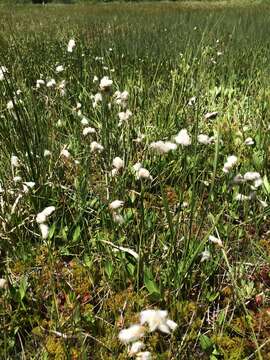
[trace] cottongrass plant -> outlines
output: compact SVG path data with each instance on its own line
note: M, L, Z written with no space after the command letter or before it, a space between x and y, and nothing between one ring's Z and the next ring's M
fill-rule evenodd
M65 7L24 7L11 14L9 7L1 7L0 88L0 234L1 242L0 281L0 315L1 321L0 358L64 358L123 359L129 357L140 359L162 358L171 359L205 358L262 359L269 355L269 204L270 189L269 178L269 64L266 44L269 34L268 5L254 4L249 8L221 5L202 3L198 12L195 4L140 4L137 9L124 4L109 4L105 8L94 4ZM148 309L141 312L136 322L135 315L139 309ZM169 318L165 307L179 326Z

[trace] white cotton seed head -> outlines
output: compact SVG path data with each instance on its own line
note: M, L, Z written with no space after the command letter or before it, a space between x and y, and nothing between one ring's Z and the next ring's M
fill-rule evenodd
M245 139L244 144L248 146L250 146L254 145L254 141L251 137L247 137L249 138Z
M172 332L175 331L178 326L178 324L172 320L168 319L166 322L166 324Z
M2 278L0 278L0 289L7 289L8 287L8 281L6 279Z
M15 176L13 179L14 182L17 183L22 181L22 180L21 176Z
M38 79L36 82L36 88L40 88L42 86L40 85L45 85L45 81L41 79Z
M259 187L263 184L263 181L260 177L258 180L257 178L254 182L254 188L257 189Z
M37 214L36 218L36 222L39 224L45 223L47 219L46 215L42 212L41 212Z
M198 142L201 144L206 145L210 144L210 139L208 135L204 134L199 134L197 138Z
M5 77L4 74L8 72L7 68L4 66L0 66L0 81L3 81Z
M90 127L85 127L83 130L83 136L87 136L88 134L92 134L96 133L96 130L94 128Z
M113 219L113 221L117 224L122 225L125 221L123 216L114 212L112 215Z
M56 73L59 73L64 71L64 66L62 65L58 65L56 68Z
M53 87L57 84L56 83L55 79L51 79L47 82L46 86L49 88Z
M67 50L69 53L72 53L74 48L75 48L75 44L76 46L75 41L74 39L70 39L68 43Z
M38 213L36 218L36 222L40 224L47 222L47 220L48 216L49 216L55 211L55 207L53 206L48 206L50 207L46 207L42 212Z
M215 112L210 112L206 113L204 117L205 117L206 120L213 119L217 117L218 113L217 111L213 111Z
M51 156L52 153L50 153L52 152L46 149L44 151L44 157L48 157Z
M109 204L109 209L114 210L116 210L122 207L123 207L124 203L124 201L119 200L115 200Z
M121 124L128 121L132 115L132 112L128 109L124 112L120 112L118 113L119 121L118 126L119 126L123 125Z
M215 244L220 247L223 247L223 243L222 243L221 239L218 238L212 235L209 236L209 241Z
M90 123L89 122L87 118L85 117L84 116L81 120L81 125L86 126Z
M211 257L211 255L209 251L208 250L204 250L201 254L201 262L203 262L209 260Z
M113 168L115 169L112 169L111 174L110 172L111 177L114 177L118 175L119 173L118 169L117 168Z
M152 332L160 328L161 325L166 325L166 324L168 313L166 310L154 310L150 309L152 310L145 310L140 313L140 321L141 325L147 324L149 327L149 331ZM162 331L165 329L161 330Z
M158 141L156 142L152 142L149 146L150 148L155 150L159 153L161 154L168 153L170 151L176 150L177 149L177 145L174 143L167 141L166 142L162 141Z
M120 170L122 168L124 168L124 161L119 157L115 157L113 160L113 165L115 169Z
M254 181L260 179L261 179L261 177L259 173L257 172L246 172L244 175L244 180L247 181Z
M233 182L235 184L241 184L245 182L245 181L244 177L240 174L238 174L234 177Z
M235 200L238 201L243 202L241 201L246 201L251 199L251 197L240 193L239 193L235 196Z
M71 158L69 157L71 156L69 151L67 149L63 149L60 154L60 156L67 158Z
M29 191L29 189L31 189L35 186L35 182L24 182L23 185L23 191L26 193L30 192Z
M47 224L42 223L42 224L39 225L41 233L42 239L46 240L48 238L49 232L49 228Z
M140 179L148 179L152 180L152 176L151 176L149 171L146 169L142 167L138 170L137 174L137 178Z
M100 144L95 141L93 141L92 143L91 141L90 147L90 151L93 152L100 152L104 150L104 147Z
M176 143L183 146L187 146L191 145L191 139L186 129L182 129L175 138Z
M11 166L16 168L20 166L20 161L18 157L14 155L12 155L11 158Z
M152 356L150 352L148 351L144 351L146 352L141 352L137 353L136 358L136 360L151 360L152 358Z
M137 325L133 325L126 329L121 330L118 337L121 342L125 344L136 341L144 336L145 332L145 328L143 326L136 324Z
M108 76L104 76L100 81L100 82L99 86L101 91L106 91L110 89L113 83L113 82Z
M138 172L141 167L142 169L142 164L139 162L137 162L137 163L133 165L133 170L136 172Z
M46 217L51 215L55 210L55 207L54 206L50 206L48 207L47 207L42 211L45 215Z
M230 155L232 156L228 156L223 168L223 172L227 173L234 167L237 162L238 159L237 158L235 155Z
M137 341L133 343L130 348L129 352L129 356L133 356L137 354L139 352L144 349L145 345L142 341Z
M14 108L14 104L12 100L10 100L9 102L8 100L7 106L6 106L8 110L12 110Z

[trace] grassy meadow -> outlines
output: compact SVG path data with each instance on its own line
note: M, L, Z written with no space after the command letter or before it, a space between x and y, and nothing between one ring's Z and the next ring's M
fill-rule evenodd
M270 359L270 169L269 165L270 145L270 5L254 2L245 5L228 2L101 4L0 7L0 314L0 359L161 359L211 359ZM136 352L130 345L139 337L146 346ZM139 333L132 338L129 327L137 323ZM145 320L143 310L165 310L161 312L148 311Z

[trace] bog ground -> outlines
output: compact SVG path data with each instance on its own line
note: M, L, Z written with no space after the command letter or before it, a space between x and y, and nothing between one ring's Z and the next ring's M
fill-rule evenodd
M34 6L0 7L0 274L0 359L7 359L229 359L270 359L270 354L270 241L269 219L270 173L270 93L269 70L270 6L262 3L200 3L118 4L63 6Z

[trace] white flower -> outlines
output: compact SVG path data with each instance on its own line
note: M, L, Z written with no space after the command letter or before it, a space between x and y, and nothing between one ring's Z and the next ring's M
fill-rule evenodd
M208 250L204 250L201 254L201 262L203 262L209 260L211 256L210 252Z
M52 154L50 150L45 149L44 152L44 157L48 157L52 155L50 154Z
M46 240L48 238L49 232L49 228L47 224L42 223L40 224L39 225L42 237L42 239Z
M223 172L228 173L234 166L237 162L237 160L238 160L236 156L232 155L230 156L228 156L227 159L226 163L225 163L223 168Z
M4 66L0 66L0 81L3 81L4 79L4 74L8 72L6 67Z
M239 193L235 196L235 200L238 201L244 201L249 200L252 198L249 196L247 196L243 194Z
M7 289L8 287L8 281L6 279L2 278L0 278L0 289Z
M152 176L151 176L149 171L146 169L142 167L138 170L137 174L137 178L140 179L148 179L152 180Z
M174 143L167 141L166 142L162 141L156 141L158 142L153 142L148 146L151 148L155 150L161 154L165 153L169 153L167 152L175 150L177 149L177 145Z
M251 137L247 137L249 138L245 139L244 144L248 146L250 146L254 145L254 141Z
M97 81L99 80L97 76L94 76L93 79L93 83L99 82Z
M84 116L81 120L81 125L86 126L90 123L89 122L87 118L85 117Z
M118 169L117 168L113 168L115 169L112 169L111 174L110 172L111 177L114 177L118 175L119 173Z
M139 162L137 162L137 163L133 165L133 170L136 172L138 172L141 167L142 169L142 164Z
M233 182L235 184L241 184L245 182L245 181L244 177L240 174L238 174L234 177Z
M151 360L152 358L152 356L150 352L148 351L144 351L146 352L141 352L137 353L136 358L138 360Z
M211 143L211 141L208 135L204 134L199 134L197 138L198 142L204 145L207 145Z
M96 130L94 128L90 127L85 127L83 130L83 136L87 136L88 134L92 134L96 133Z
M118 126L121 126L123 122L127 122L132 115L132 112L128 109L124 112L119 112L118 115L120 122L119 120Z
M42 86L40 85L45 85L45 81L41 79L38 79L36 82L36 88L40 88Z
M12 110L14 108L14 104L12 100L11 100L9 101L8 101L7 105L7 109L10 110Z
M58 84L57 88L60 92L61 96L64 96L66 92L66 88L65 90L66 85L66 81L64 80L63 80Z
M35 186L35 182L24 182L24 183L27 187L32 188Z
M210 119L216 118L218 114L218 112L216 111L214 112L209 112L205 114L205 119L209 120Z
M212 235L209 236L209 241L210 241L220 247L223 247L223 243L222 243L221 239L218 238Z
M50 206L48 207L47 207L41 212L37 214L36 221L37 223L41 224L46 222L48 217L49 216L55 211L55 207L54 206Z
M186 129L182 129L175 138L176 143L184 146L189 146L191 143L191 139Z
M113 221L118 224L120 225L124 223L124 221L125 221L123 216L114 212L113 211L112 218L113 216Z
M58 65L56 68L56 73L60 73L60 72L64 71L64 66L62 65Z
M127 329L125 329L121 330L118 337L121 342L126 344L132 342L136 341L142 337L143 337L145 333L145 328L142 326L137 324L131 326Z
M70 39L68 43L67 51L71 53L72 53L74 48L76 44L75 45L75 40L74 39Z
M188 104L189 106L193 106L194 105L196 101L196 97L194 96L190 98L188 102Z
M149 327L149 331L152 332L156 330L159 330L164 333L169 334L177 328L177 324L173 321L169 319L168 318L168 312L165 310L145 310L140 313L140 322L143 326L146 322L147 323Z
M114 168L117 168L115 169L119 170L124 167L124 161L119 157L115 157L113 160L113 164Z
M264 208L268 206L267 202L262 200L258 199L262 207Z
M113 83L113 82L108 76L104 76L100 81L100 82L99 86L101 91L105 91L110 89Z
M133 343L129 350L129 356L133 356L142 350L145 346L145 345L142 341L138 341Z
M15 167L19 167L20 165L20 161L18 157L14 155L12 155L11 158L11 166L17 168Z
M244 180L247 181L253 181L261 179L261 177L259 173L257 172L246 172L244 175Z
M121 93L120 91L116 91L113 96L116 99L114 100L116 104L122 107L126 107L129 95L130 94L126 91L124 91Z
M13 179L13 180L15 183L19 182L23 181L22 180L21 176L15 176Z
M69 158L71 156L70 152L66 149L62 149L60 153L60 156L62 156L66 158Z
M109 209L114 210L116 210L122 207L123 207L124 203L124 201L119 200L115 200L109 204Z
M90 151L93 152L98 151L100 152L104 150L104 147L100 144L95 141L93 141L92 143L91 141L90 147Z
M95 95L91 97L93 102L93 108L95 108L98 104L98 103L102 102L102 94L100 93L99 93L95 94Z
M254 188L257 189L259 187L263 184L263 181L260 177L258 180L257 178L254 182Z
M55 78L54 80L53 78L49 80L46 85L48 88L52 87L56 85L56 83Z

